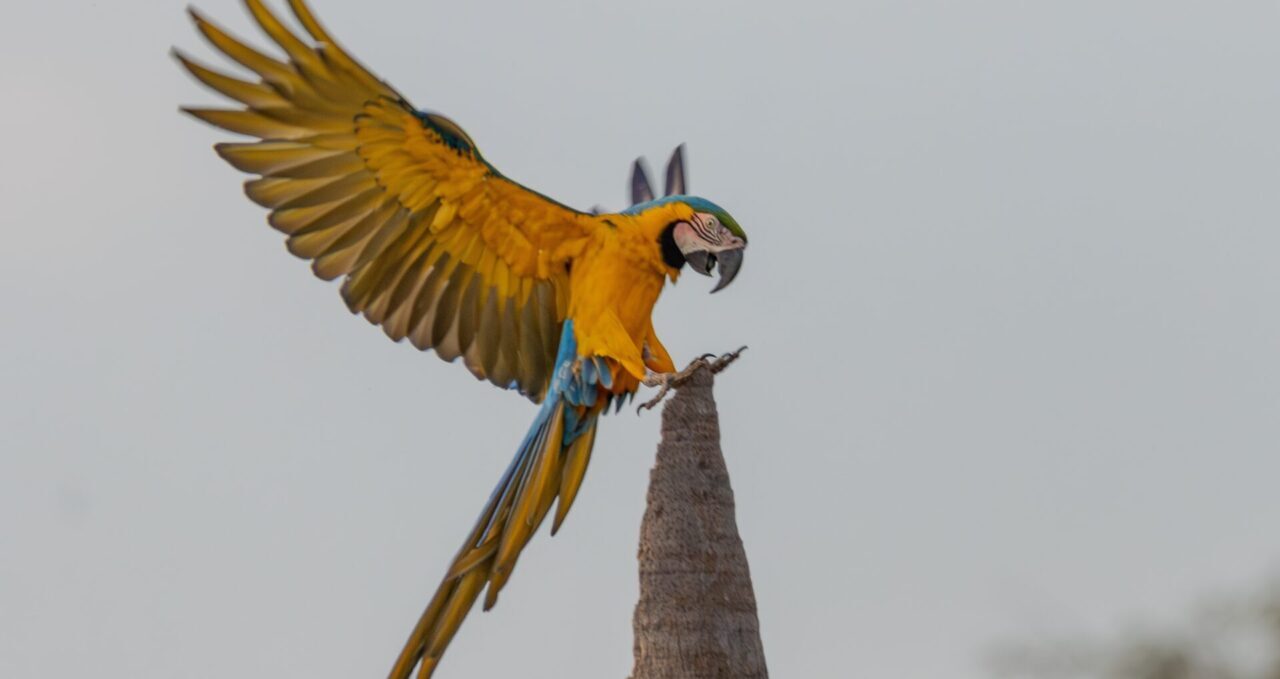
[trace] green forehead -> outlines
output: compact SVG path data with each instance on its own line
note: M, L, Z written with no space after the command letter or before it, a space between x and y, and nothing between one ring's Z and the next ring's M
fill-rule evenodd
M740 238L745 242L748 240L744 230L727 212L721 209L720 211L713 212L722 224L724 224L732 233Z
M719 221L735 235L746 241L747 237L743 229L731 215L725 209L710 201L703 198L692 196L685 196L683 201L696 211L715 215Z

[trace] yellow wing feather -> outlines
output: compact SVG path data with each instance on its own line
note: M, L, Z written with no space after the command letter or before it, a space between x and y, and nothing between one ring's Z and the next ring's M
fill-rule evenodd
M398 93L344 52L301 0L288 0L293 13L315 45L294 34L258 0L245 0L252 17L288 57L282 62L247 45L192 11L199 32L219 51L259 76L255 83L216 72L177 53L178 60L198 81L244 106L236 109L183 109L207 123L261 141L218 144L217 151L233 167L261 177L245 183L248 198L271 210L269 224L286 234L289 252L312 261L314 273L326 280L346 277L340 290L350 309L378 325L395 341L407 338L419 349L433 349L447 361L460 357L475 375L540 400L549 381L568 300L567 262L581 251L595 221L505 178L486 162L467 133L445 117L415 110Z

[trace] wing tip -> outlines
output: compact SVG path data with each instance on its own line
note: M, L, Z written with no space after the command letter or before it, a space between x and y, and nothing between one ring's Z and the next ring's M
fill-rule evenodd
M185 10L190 18L198 27L204 25L211 23L208 19L197 7L192 4L187 4Z
M171 46L168 51L169 56L177 62L186 71L199 80L200 72L210 70L200 63L192 56L177 46Z

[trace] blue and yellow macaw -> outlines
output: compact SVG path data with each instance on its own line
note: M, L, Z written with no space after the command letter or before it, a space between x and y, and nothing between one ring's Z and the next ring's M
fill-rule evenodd
M655 200L639 167L633 177L633 194L643 202L619 213L594 214L577 211L512 181L487 162L466 132L445 116L417 109L343 50L301 0L288 3L310 41L293 33L258 0L244 0L253 18L288 57L282 61L253 49L192 11L197 30L218 50L259 76L256 82L226 75L174 54L198 81L240 104L232 109L184 108L198 119L259 141L218 144L215 151L237 169L258 176L244 185L250 199L270 210L269 224L286 234L289 252L312 261L315 274L325 280L343 278L341 293L349 308L382 328L389 337L461 362L478 378L521 393L541 405L533 423L394 665L391 678L430 677L464 618L486 586L485 610L493 606L528 540L556 504L552 532L558 531L578 492L592 452L599 416L646 385L669 385L676 368L652 327L651 312L666 282L675 281L686 264L705 276L719 267L721 290L738 274L748 237L729 213L706 199L683 195L683 162L671 164L668 185L676 194Z

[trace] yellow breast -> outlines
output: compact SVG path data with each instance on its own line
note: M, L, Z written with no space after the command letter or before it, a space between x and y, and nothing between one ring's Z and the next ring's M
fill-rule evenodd
M674 277L676 273L663 262L656 232L648 221L620 215L608 215L607 228L600 229L573 264L570 274L569 318L573 319L579 354L605 356L613 359L636 379L644 376L644 348L651 332L650 320L653 308L668 277Z

